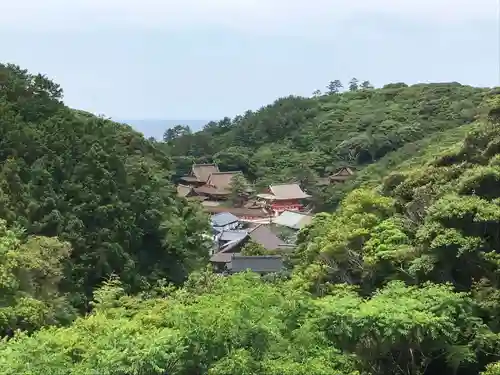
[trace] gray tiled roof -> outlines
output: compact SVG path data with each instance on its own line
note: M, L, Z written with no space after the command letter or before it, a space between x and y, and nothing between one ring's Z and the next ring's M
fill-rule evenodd
M218 226L222 227L229 224L239 221L238 217L230 213L226 212L223 212L216 214L211 217L212 225L214 226Z
M222 245L219 250L222 252L233 253L240 249L241 249L242 246L246 241L248 237L246 235L245 237L231 241L228 242Z
M248 270L258 273L273 273L281 271L284 266L282 256L272 256L268 255L262 256L244 256L239 253L221 252L213 255L210 260L212 263L225 264L227 269L232 273L241 272Z
M273 250L277 249L282 245L286 243L283 241L272 232L268 226L264 225L260 225L251 229L249 233L250 238L255 242L263 246L267 250Z
M261 273L266 273L279 272L283 267L283 260L281 256L246 256L238 255L234 254L231 261L231 272L240 272L249 269L254 272Z
M235 253L231 253L219 252L215 254L210 258L210 262L215 263L230 263L234 254Z
M230 230L226 231L222 231L219 238L220 241L231 241L240 240L244 238L248 235L248 231L244 230Z

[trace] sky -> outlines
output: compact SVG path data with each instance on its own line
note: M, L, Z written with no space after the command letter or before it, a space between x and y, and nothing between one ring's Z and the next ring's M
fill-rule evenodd
M371 81L376 87L392 82L418 83L455 81L476 86L500 86L499 0L104 0L0 0L2 19L0 23L0 61L14 63L33 72L45 74L63 86L66 105L118 119L139 120L158 119L215 120L269 104L277 98L291 94L308 96L317 89L324 89L329 81L339 79L346 84L352 77Z

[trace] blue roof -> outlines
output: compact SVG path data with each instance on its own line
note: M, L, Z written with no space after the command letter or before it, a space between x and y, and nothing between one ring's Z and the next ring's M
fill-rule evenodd
M211 218L212 224L213 226L222 227L229 224L240 221L239 220L239 218L232 214L227 212L224 212L213 215Z

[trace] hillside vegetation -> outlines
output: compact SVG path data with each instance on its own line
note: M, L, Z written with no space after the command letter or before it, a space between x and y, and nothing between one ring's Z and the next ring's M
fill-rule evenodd
M318 178L327 176L342 166L350 166L360 170L397 150L411 154L415 151L409 145L420 146L419 140L473 122L478 114L478 108L487 90L464 86L457 83L421 84L410 86L403 84L390 84L381 89L353 86L350 91L341 93L334 91L329 94L308 98L290 96L279 100L254 112L250 111L233 119L225 118L221 121L208 123L202 131L193 133L188 128L180 126L165 133L166 149L175 162L177 177L186 173L193 162L216 162L222 170L240 170L260 188L271 183L298 181L314 196L318 210L334 208L343 196L345 189L337 186L325 188L318 186Z
M298 232L299 247L292 256L293 272L260 277L249 272L225 277L197 268L207 251L201 238L207 219L185 201L177 198L169 181L171 166L160 145L150 143L127 127L84 113L70 110L61 103L59 88L43 77L31 75L12 66L1 66L0 87L1 155L5 155L1 177L0 266L0 348L0 374L11 375L194 375L500 375L500 96L498 90L481 90L482 103L472 110L481 115L475 123L462 124L406 144L365 167L335 212L316 214L312 224ZM58 95L50 97L48 88L57 88ZM88 299L85 311L74 309ZM184 275L194 269L183 284ZM36 147L33 153L24 146Z
M26 303L23 296L33 287L24 272L18 274L28 261L30 277L41 278L44 283L53 282L49 276L52 272L61 279L61 291L69 294L73 304L80 306L85 305L94 288L114 273L120 276L129 290L139 290L146 285L161 279L181 283L198 261L206 259L206 248L200 235L207 224L206 218L182 201L176 199L175 188L169 183L171 162L165 153L130 128L84 112L70 110L61 102L62 90L58 85L40 75L32 75L16 66L0 64L0 217L2 221L0 239L0 259L10 264L12 275L0 277L0 304L6 298L20 304ZM9 250L26 248L32 252L32 256L22 255L23 259L18 259ZM0 312L0 330L6 326L14 328L18 325L8 317L2 318ZM41 291L36 291L45 302L52 303L52 297ZM38 310L25 313L38 315ZM26 318L19 316L19 325Z

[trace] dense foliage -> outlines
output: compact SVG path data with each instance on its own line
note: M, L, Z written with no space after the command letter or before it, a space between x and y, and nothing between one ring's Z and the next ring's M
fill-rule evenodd
M377 293L395 280L401 280L410 285L444 284L452 286L454 291L467 293L473 300L474 314L483 323L481 343L473 347L475 363L483 364L499 356L500 298L500 260L498 250L500 246L500 123L498 117L490 116L489 122L474 126L464 140L418 168L414 166L408 171L391 173L378 189L358 189L349 194L335 214L317 214L312 225L300 233L298 250L295 255L295 263L309 281L311 290L318 294L327 293L332 284L345 283L358 286L361 294L367 296ZM488 105L493 107L490 114L500 107L500 97L493 90ZM498 371L498 367L492 366L489 371Z
M41 75L34 76L13 65L0 65L0 217L7 221L7 225L16 225L24 229L26 235L53 237L72 244L64 268L63 291L71 293L75 303L85 302L85 295L90 296L94 288L113 273L118 274L130 290L138 290L148 284L164 278L170 281L181 282L198 261L206 257L206 249L202 235L208 220L196 210L176 198L175 190L170 183L170 159L153 144L127 126L65 107L61 101L62 93L60 87ZM43 239L46 246L56 239Z
M165 147L175 162L177 177L187 172L193 162L217 162L222 170L240 170L260 188L271 183L298 181L313 194L318 209L335 207L348 189L336 186L327 188L318 186L318 177L327 176L340 167L348 165L359 170L406 146L405 152L411 153L420 146L419 140L429 136L473 122L478 114L478 108L487 90L464 86L457 83L408 85L402 84L392 84L376 90L368 84L358 85L355 80L350 86L350 91L339 93L340 82L332 82L328 93L309 98L291 96L283 98L256 111L248 111L244 115L208 123L202 131L194 133L184 125L165 132Z
M293 272L263 277L248 273L226 277L208 271L193 271L182 286L178 283L206 255L203 238L207 219L185 201L177 199L170 183L170 161L161 150L165 145L152 144L125 126L63 107L59 88L40 76L34 77L14 66L2 66L0 78L1 171L0 182L0 336L0 374L53 375L195 375L389 375L499 375L500 367L500 93L451 85L454 90L465 90L463 100L485 100L471 111L482 116L479 122L446 127L436 112L428 118L428 124L440 124L448 130L418 137L370 164L344 189L347 194L336 212L316 214L312 224L298 232L298 247L289 260L296 266ZM93 298L85 315L73 307L82 293ZM187 137L190 129L172 129L168 148ZM408 87L398 85L379 90L430 90L444 85ZM244 189L243 181L235 183L233 198L237 200ZM250 242L245 253L262 253L262 249ZM328 85L332 95L339 96L339 81ZM358 95L357 82L349 83L356 91L345 95ZM363 90L372 90L367 82Z

